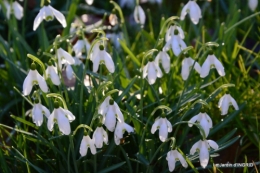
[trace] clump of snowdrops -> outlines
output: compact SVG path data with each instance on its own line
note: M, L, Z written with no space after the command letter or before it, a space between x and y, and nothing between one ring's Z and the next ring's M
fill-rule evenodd
M222 62L214 53L220 45L212 40L193 46L188 45L183 41L188 32L182 30L181 20L186 20L185 15L189 14L192 22L196 25L202 17L200 8L195 1L189 1L183 8L180 17L174 16L167 19L162 19L159 34L151 49L143 47L144 52L132 53L122 10L117 3L111 1L114 7L109 17L112 26L118 28L116 33L106 33L106 27L102 24L98 26L87 27L79 21L73 23L69 35L57 35L50 46L40 53L27 55L30 67L24 79L22 88L16 90L30 106L27 117L12 116L19 125L14 128L7 126L3 127L13 129L23 145L6 149L7 154L14 157L17 168L25 166L28 172L34 171L43 172L57 171L62 172L107 172L111 171L130 172L164 172L176 170L183 171L216 168L212 158L218 156L217 152L233 144L239 137L231 138L236 130L228 132L220 139L213 138L215 134L243 109L227 91L235 85L228 83L223 83L226 73ZM49 1L45 1L34 21L33 30L37 30L41 23L57 19L64 28L68 26L64 15L52 7ZM137 2L133 12L134 18L142 34L146 20L145 12ZM218 114L212 112L212 101L216 102L216 96L221 97L218 101ZM17 5L13 5L13 11L17 19L21 18L16 9ZM222 119L217 125L212 122L212 116ZM217 86L214 92L208 93L207 86ZM88 39L85 34L92 34L93 40ZM141 35L141 40L145 43L147 38Z

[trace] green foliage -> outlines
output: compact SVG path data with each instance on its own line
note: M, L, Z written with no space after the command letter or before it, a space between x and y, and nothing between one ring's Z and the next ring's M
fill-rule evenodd
M199 124L192 128L188 128L188 121L195 115L201 112L207 112L212 119L213 125L207 138L216 141L219 146L217 150L210 149L210 155L237 149L233 147L239 145L239 152L229 162L250 163L253 157L255 162L260 158L259 124L258 122L260 109L259 72L260 67L259 54L259 12L252 13L247 8L244 1L231 2L223 0L210 2L197 1L202 8L203 16L198 25L193 25L187 15L184 21L173 15L180 14L181 8L173 11L173 6L179 6L179 2L164 1L160 7L153 4L143 4L144 9L151 9L146 11L148 18L144 27L138 25L132 26L127 16L132 13L134 9L120 8L115 1L100 3L96 0L91 7L79 0L63 2L53 0L52 5L66 15L67 27L63 29L56 20L49 22L44 21L36 31L32 31L33 20L40 8L40 2L36 1L36 5L29 1L25 0L23 4L24 10L24 18L19 22L12 14L8 21L5 17L5 6L0 14L0 79L1 83L0 90L0 161L1 165L0 172L67 172L71 173L78 172L168 172L168 166L165 157L170 149L177 149L185 158L189 166L186 170L177 161L174 169L180 172L198 172L202 167L198 164L199 154L191 155L190 150L193 144L201 139L205 139L205 133ZM72 67L74 72L73 87L63 75L64 70L58 69L61 85L56 86L48 79L49 93L40 92L39 87L34 85L31 96L26 96L22 94L24 80L30 68L32 62L38 63L37 68L39 73L45 75L45 69L49 61L56 63L58 47L66 49L72 55L74 42L81 37L92 42L91 49L82 55L86 57L81 65ZM134 127L135 132L124 136L120 141L120 145L116 145L114 141L114 133L107 130L108 134L109 144L100 149L93 156L89 150L87 155L82 157L79 152L82 138L85 134L92 135L102 118L98 110L101 104L110 95L118 105L123 114L126 123ZM171 66L168 75L163 70L163 78L157 78L155 84L151 85L143 77L143 68L150 58L154 59L165 43L164 37L167 30L173 24L179 24L185 33L185 42L188 47L177 57L170 49ZM39 127L32 122L31 110L36 98L52 112L54 108L54 101L58 101L63 109L68 109L77 118L70 123L71 135L62 135L57 125L54 125L53 131L49 131L47 127L48 118L44 117L43 124ZM207 77L202 79L192 66L190 75L185 82L181 77L181 64L186 52L200 64L204 62L210 49L213 49L216 56L222 63L225 68L225 76L221 77L212 69ZM93 62L89 60L94 45L99 42L106 42L106 50L111 55L115 65L115 72L111 73L101 64L98 72L93 72ZM161 142L158 136L158 131L151 135L151 128L156 119L164 114L173 126L173 131L168 134L168 138L165 142ZM229 109L228 115L223 118L217 105L219 100L227 91L238 102L239 110ZM76 33L69 33L75 18L80 18L84 13L92 14L87 17L95 22L84 24L77 28ZM114 27L108 24L108 17L114 9L120 23ZM212 163L221 162L216 159L224 157L221 153L217 158L213 157L206 169L216 173L216 168ZM107 40L105 36L111 33L121 33L116 43ZM250 172L254 168L244 168L244 172ZM4 7L4 3L0 1L0 5ZM85 82L90 83L86 87ZM255 169L260 168L258 164Z

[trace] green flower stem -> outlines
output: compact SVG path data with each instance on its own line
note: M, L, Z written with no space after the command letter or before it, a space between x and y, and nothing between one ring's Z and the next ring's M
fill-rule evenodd
M45 67L41 60L38 58L30 54L26 54L28 55L26 56L35 62L40 65L41 68L45 79L46 79L45 68Z
M128 47L130 47L129 35L128 34L125 21L124 18L122 10L119 5L115 2L111 0L110 3L114 5L114 8L118 11L121 23L121 25L120 25L122 29L123 33L127 46Z
M68 110L68 108L66 102L63 97L59 94L55 93L49 93L51 94L47 94L46 97L53 97L58 99L63 103L63 107Z
M75 152L74 153L75 150L73 140L73 136L71 135L69 135L70 142L69 146L71 150L73 161L74 166L75 168L75 172L78 173L78 167L77 166ZM68 153L70 152L69 150ZM69 160L68 161L69 163Z
M192 163L188 158L189 157L185 157L185 155L180 149L179 147L178 149L177 149L180 154L184 157L186 161L195 173L199 173Z

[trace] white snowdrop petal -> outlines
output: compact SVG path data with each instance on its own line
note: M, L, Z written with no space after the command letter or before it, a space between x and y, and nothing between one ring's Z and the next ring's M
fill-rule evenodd
M201 166L204 168L208 165L209 157L209 153L206 141L202 141L201 143L200 152L199 157Z
M54 15L57 19L62 25L64 28L67 26L66 20L63 14L57 10L53 8L53 7L49 5L48 7L51 9Z
M194 123L198 120L199 114L193 117L189 120L190 123L188 123L188 126L191 127L194 125L192 124L191 123Z
M41 110L42 108L43 113L46 117L47 119L50 115L50 113L49 108L48 110L45 106L41 105Z
M211 147L216 150L220 147L218 145L215 141L211 140L207 140L208 143L210 147Z
M183 8L181 12L180 19L180 20L184 20L184 19L186 15L190 5L190 0Z
M29 95L32 89L33 85L33 79L34 81L33 76L32 72L33 74L32 70L30 70L23 83L23 93L25 96Z
M225 76L225 73L224 68L220 61L215 57L214 59L214 63L215 67L217 70L220 76Z
M235 99L230 96L230 100L232 104L235 109L235 110L239 110L239 108L237 102L234 100Z
M48 118L47 126L50 132L51 131L53 130L54 122L55 117L56 119L55 112L56 114L56 109L54 109L54 110L50 116Z
M48 91L48 87L46 82L44 78L36 71L37 73L37 79L39 86L44 93L47 93Z
M82 157L87 155L87 149L88 151L87 143L86 138L87 140L87 136L83 136L83 138L80 145L80 153Z
M201 16L201 12L197 10L200 10L200 8L197 8L197 5L195 1L191 1L190 4L191 2L190 9L190 13L189 11L190 17L191 19L194 24L198 24L200 16Z
M186 57L182 62L182 66L181 73L183 80L187 80L190 72L190 68L189 70L190 67L188 63L188 59Z
M151 133L154 134L155 132L158 128L156 127L160 126L160 119L156 119L153 125L152 124Z
M15 17L19 20L21 20L23 16L23 7L16 1L14 1L12 5L13 7Z
M258 0L248 0L248 5L251 11L255 11L258 5Z
M43 121L43 116L41 106L38 102L38 104L35 104L32 110L32 117L33 121L36 125L37 126L41 126Z
M105 62L105 64L110 73L114 73L115 69L115 66L113 61L110 55L109 53L108 55L108 53L104 51L103 57Z
M181 163L183 167L187 168L188 166L187 162L186 161L182 155L178 152L176 150L177 154L176 152L177 156L177 157Z
M165 142L168 136L168 132L167 125L166 123L162 123L159 130L159 137L162 142Z
M58 111L57 114L57 120L59 128L59 129L63 134L68 135L69 135L71 131L70 126L69 120L65 117L65 113L61 110L56 110Z
M109 131L113 132L115 128L116 123L116 119L115 114L111 105L109 105L106 115L105 121L105 125Z
M44 18L43 17L43 10L44 6L39 12L34 20L33 27L34 32L38 27Z
M211 64L210 63L209 58L207 58L203 64L201 68L200 78L201 76L201 78L205 78L209 73Z
M200 140L194 144L190 150L190 154L193 155L195 154L193 153L197 152L195 151L201 147L198 146L200 146L202 141Z
M139 5L135 7L134 14L134 18L136 22L136 23L140 23L140 24L144 25L146 17L144 11L140 5Z
M153 66L152 62L147 62L149 63L148 66L148 71L147 69L148 73L148 81L150 85L154 84L156 80L157 76L157 74L156 70Z
M56 71L55 72L55 68L52 66L47 67L49 68L49 73L51 80L54 85L60 85L61 81L60 83L60 79Z
M73 70L71 66L72 65L67 65L66 68L66 75L69 80L71 80L73 77Z

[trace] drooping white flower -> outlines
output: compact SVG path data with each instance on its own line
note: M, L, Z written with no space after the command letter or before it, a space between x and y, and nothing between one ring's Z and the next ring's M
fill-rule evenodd
M122 112L121 112L119 107L117 103L113 101L109 95L103 102L100 106L98 110L98 113L102 115L103 115L103 122L101 123L105 124L105 125L109 131L113 132L115 128L116 123L116 119L118 119L119 122L124 122L124 118Z
M64 28L67 26L66 20L63 14L49 5L45 6L43 6L40 10L34 21L33 28L34 32L35 31L43 20L50 21L52 21L55 16L60 23L61 23Z
M209 151L210 147L211 147L216 150L218 149L218 144L212 140L200 140L194 144L191 149L190 152L191 155L195 155L194 154L197 150L199 153L199 158L201 166L204 168L207 166L209 159Z
M225 95L221 97L219 101L218 106L221 110L221 115L226 115L228 113L228 109L230 105L234 105L232 106L236 109L234 110L239 110L239 108L236 101L234 99L230 94L225 94Z
M139 5L138 4L135 8L134 12L134 16L135 22L140 24L142 25L146 24L145 23L146 18L145 13L141 6Z
M123 137L124 132L127 131L129 133L134 132L134 128L124 122L119 122L118 120L114 134L114 140L116 145L119 145L120 143L120 139L124 138Z
M51 79L52 83L55 85L60 85L60 79L57 72L57 68L55 67L50 63L49 62L47 69L46 68L46 73L47 77Z
M190 57L186 57L182 62L182 68L181 73L183 80L187 80L190 73L190 71L195 61L194 69L200 74L201 70L201 68L199 64L194 60Z
M108 137L107 133L103 128L102 126L98 127L97 127L93 134L93 139L95 143L96 148L102 148L103 146L103 142L106 144L108 144Z
M168 73L169 73L170 69L170 64L171 66L170 61L170 56L166 53L168 52L162 51L160 51L157 55L155 59L155 63L159 66L159 62L161 62L165 72Z
M178 30L178 34L182 40L183 38L184 40L185 36L184 33L181 27L180 27L176 25L172 25L167 29L165 37L165 39L167 43L170 39L172 35L173 36L174 35L174 31L177 30Z
M209 73L210 69L215 67L217 70L219 75L221 76L225 76L225 73L224 68L220 61L218 60L214 54L210 52L210 53L207 57L202 66L201 69L200 77L203 78L205 78Z
M168 132L171 132L172 131L172 127L171 123L167 120L167 118L160 117L158 118L157 118L152 126L151 131L151 132L153 135L158 128L159 130L159 137L162 142L165 142L168 137Z
M92 5L94 0L85 0L88 5Z
M101 63L104 63L110 73L114 73L115 69L115 67L114 63L110 54L105 51L104 46L99 44L98 42L93 48L93 51L91 55L90 59L93 63L93 72L97 72L99 67L100 62Z
M256 9L258 5L258 0L248 0L248 5L250 9L250 10L254 12Z
M188 166L187 162L186 161L182 155L176 150L172 150L168 152L167 155L166 159L168 162L169 171L172 172L175 168L175 164L177 160L178 162L178 159L181 163L183 167L187 168Z
M160 79L163 75L161 70L157 63L153 61L150 59L148 63L144 66L143 71L143 78L147 78L145 77L148 76L148 82L150 85L154 84L158 76Z
M181 50L185 49L187 47L184 41L182 40L180 34L179 36L179 31L176 29L175 28L173 35L171 35L170 39L167 41L163 49L163 51L168 51L171 47L172 49L172 50L176 57L177 56L183 51Z
M189 120L189 122L194 123L197 121L202 127L204 131L206 136L204 137L207 137L209 133L210 128L212 128L212 121L210 117L209 117L207 113L199 113ZM189 127L191 127L194 125L189 123L189 125L188 123Z
M61 48L57 49L57 51L58 65L60 69L62 68L62 64L67 64L71 65L76 63L75 62L72 56L67 52Z
M47 126L50 131L54 130L53 129L54 123L58 123L59 131L66 135L69 135L71 131L70 124L74 119L75 121L75 116L68 110L64 109L60 107L59 108L59 103L55 102L54 104L55 108L51 114L48 119Z
M25 96L29 95L32 89L33 85L39 85L40 89L45 93L49 92L48 91L48 87L46 82L44 78L40 75L36 69L36 65L33 63L32 62L31 68L29 72L24 81L23 86L23 93Z
M92 139L88 136L83 136L83 138L80 145L80 151L79 151L82 157L87 155L88 148L90 148L91 152L93 155L96 154L96 148L94 144L95 144L95 143L94 139Z
M37 100L33 106L32 113L32 118L33 122L37 125L35 126L41 126L43 122L43 114L48 118L50 115L50 111Z
M10 16L12 12L16 18L16 19L21 20L23 16L23 7L16 1L12 2L12 4L8 4L10 3L6 1L4 1L4 5L6 9L6 15L7 19L10 19Z
M202 18L201 11L200 7L197 5L196 1L190 0L183 8L181 12L180 20L184 20L185 17L188 12L189 14L191 19L194 24L198 24L200 18Z
M76 57L85 58L81 55L83 55L83 53L87 53L88 52L90 48L90 44L87 40L79 39L73 47L74 53L75 51L75 55Z

